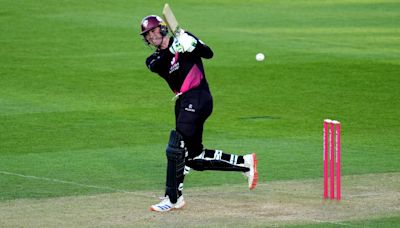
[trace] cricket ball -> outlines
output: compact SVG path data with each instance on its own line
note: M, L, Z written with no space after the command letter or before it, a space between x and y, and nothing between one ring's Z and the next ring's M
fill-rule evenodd
M263 53L260 53L256 54L256 60L258 61L262 61L266 58L265 57Z

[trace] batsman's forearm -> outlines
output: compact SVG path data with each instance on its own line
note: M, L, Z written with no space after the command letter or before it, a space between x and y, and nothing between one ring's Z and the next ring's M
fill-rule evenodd
M212 52L211 48L204 44L200 42L198 42L195 49L194 48L195 53L196 51L200 57L207 59L211 59L213 56L213 50Z
M169 52L164 52L163 54L153 55L146 59L146 65L150 71L157 73L162 67L162 64L166 64L164 63L166 62L161 59L165 58L168 53Z
M213 57L213 52L210 47L206 45L206 44L193 34L189 32L186 33L193 37L197 40L197 44L196 44L195 48L192 53L193 53L196 55L206 59L209 59Z

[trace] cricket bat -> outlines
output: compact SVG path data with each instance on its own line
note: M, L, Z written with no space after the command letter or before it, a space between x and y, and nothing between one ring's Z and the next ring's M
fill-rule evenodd
M181 28L180 28L177 20L170 7L168 3L167 2L164 6L162 14L165 21L169 29L173 35L174 36L175 36L180 33Z

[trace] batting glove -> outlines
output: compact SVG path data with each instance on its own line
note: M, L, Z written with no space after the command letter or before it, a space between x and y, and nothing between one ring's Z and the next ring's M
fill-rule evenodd
M180 34L177 38L178 42L180 43L183 48L183 51L186 52L192 52L195 48L197 44L197 40L192 36L186 33L182 33L184 34Z
M174 36L177 38L178 38L182 35L185 34L185 30L181 28L180 28L175 32Z
M176 54L178 52L182 53L184 52L184 48L183 47L178 40L179 39L174 38L174 40L172 44L169 49L169 50L172 54Z

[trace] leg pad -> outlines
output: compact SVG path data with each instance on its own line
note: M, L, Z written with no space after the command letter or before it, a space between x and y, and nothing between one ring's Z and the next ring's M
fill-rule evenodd
M172 203L176 202L178 197L178 193L179 187L182 183L180 183L183 178L184 169L185 165L185 148L183 138L176 130L172 130L170 136L169 142L166 150L167 162L168 160L167 167L166 189L166 193L169 197Z

